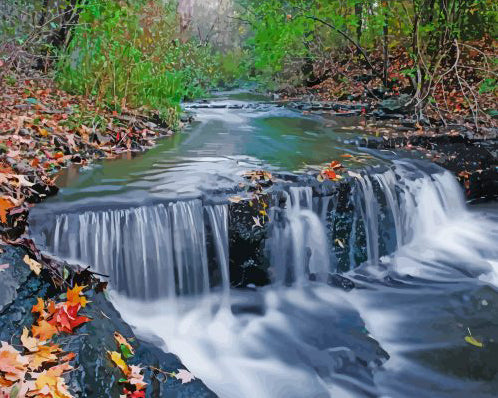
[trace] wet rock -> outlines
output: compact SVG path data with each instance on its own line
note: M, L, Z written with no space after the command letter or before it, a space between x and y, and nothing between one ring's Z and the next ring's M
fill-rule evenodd
M27 253L24 249L11 246L2 246L3 253L0 254L0 264L8 264L8 267L0 272L0 314L5 307L5 306L12 302L16 296L19 288L26 280L31 272L28 266L23 264L23 256Z
M351 280L341 275L337 274L329 274L327 283L331 286L337 287L346 291L350 291L356 287L355 283Z
M408 110L407 106L412 97L406 94L401 94L401 95L387 99L383 100L379 105L379 109L386 113L390 114L399 113L404 113Z

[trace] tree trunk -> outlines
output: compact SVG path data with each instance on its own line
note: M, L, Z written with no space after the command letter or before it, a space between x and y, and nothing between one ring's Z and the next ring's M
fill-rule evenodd
M355 15L357 19L358 24L356 28L357 42L361 44L361 40L363 25L363 20L362 22L363 14L363 2L359 1L358 0L355 4Z
M388 19L388 8L387 1L383 1L382 4L384 9L384 13L385 17L383 29L383 52L384 52L383 56L384 60L383 73L383 83L386 88L388 84L388 74L389 62L388 55L389 57L388 50L388 36L389 32Z
M189 39L188 34L189 36L189 29L192 21L193 15L193 0L179 0L178 3L177 12L179 16L180 21L180 40L185 43Z

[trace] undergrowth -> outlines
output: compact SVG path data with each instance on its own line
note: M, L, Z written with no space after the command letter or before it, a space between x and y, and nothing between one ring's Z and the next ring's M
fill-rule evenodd
M177 116L181 100L203 96L207 90L220 79L217 65L224 60L213 52L209 45L200 45L194 40L183 42L178 38L176 9L171 3L153 2L142 3L138 2L92 1L81 5L79 24L75 28L69 45L58 61L57 70L57 79L64 89L75 93L94 96L99 103L103 103L118 111L125 107L145 107L158 110L168 122L173 122Z

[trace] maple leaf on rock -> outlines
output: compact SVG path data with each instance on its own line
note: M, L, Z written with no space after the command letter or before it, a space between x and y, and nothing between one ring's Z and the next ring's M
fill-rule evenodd
M33 325L32 328L32 333L34 337L37 337L42 340L48 340L53 337L54 334L58 333L58 329L56 327L45 320L43 320L43 319L39 321L37 325Z
M62 365L54 366L39 373L31 373L30 375L35 379L34 384L34 389L30 391L27 395L33 397L61 398L74 398L67 390L67 387L63 378L61 377L64 372L73 368L67 364Z
M36 351L38 346L43 342L38 339L33 337L29 337L29 330L25 327L24 326L23 331L23 332L21 336L21 342L26 349L31 352L35 352Z
M128 383L134 385L137 390L143 390L147 385L148 384L144 382L144 375L140 374L143 370L141 367L132 365L128 368L130 368L130 373L128 377Z
M79 305L67 305L67 303L60 303L56 305L56 310L52 317L49 321L50 324L55 326L58 331L63 331L67 333L73 333L73 329L84 323L85 323L91 320L90 318L83 316L78 316L78 312L80 307Z
M82 294L82 290L87 286L78 286L78 284L75 284L75 286L72 290L68 288L67 293L67 303L71 305L81 305L82 308L84 308L88 302L85 296L83 295Z
M35 370L39 368L47 362L52 362L57 361L58 358L56 354L60 354L61 350L58 345L39 345L36 352L27 356L29 361L29 365L28 365L31 370Z
M37 304L33 306L31 312L33 313L37 313L42 314L44 311L45 307L44 300L40 298L37 298Z
M195 376L191 373L185 369L178 369L178 373L175 374L175 377L180 380L181 380L182 384L185 384L190 382L195 379Z
M125 358L126 359L134 355L134 350L133 348L128 342L120 333L116 332L114 332L114 337L121 351L121 352Z

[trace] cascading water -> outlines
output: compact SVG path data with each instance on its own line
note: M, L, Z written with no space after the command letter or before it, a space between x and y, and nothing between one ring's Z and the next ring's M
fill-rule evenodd
M81 214L72 213L55 215L54 225L46 224L42 232L47 250L63 258L90 265L96 272L110 276L114 289L128 296L144 299L153 299L186 295L206 295L211 287L208 267L206 226L212 229L212 244L217 257L216 265L221 275L222 289L227 290L229 285L228 266L228 209L226 205L203 206L201 200L192 200L130 209L99 211L87 211ZM205 225L204 211L208 216L208 225Z
M279 284L293 283L302 286L312 273L319 276L327 275L330 271L330 253L323 222L313 210L312 188L308 187L291 187L286 197L285 209L279 215L280 220L273 225L272 235L269 242L270 261L274 274L274 283ZM272 217L277 217L276 212L272 212Z

